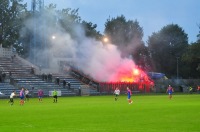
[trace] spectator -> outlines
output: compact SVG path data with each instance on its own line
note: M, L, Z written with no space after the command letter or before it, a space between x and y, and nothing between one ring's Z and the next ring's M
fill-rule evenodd
M14 58L14 56L11 56L11 62L13 62Z
M11 70L9 73L9 76L11 79L12 75Z
M79 87L79 96L81 96L81 87Z
M64 78L63 83L63 88L67 87L66 86L66 80Z
M6 73L3 73L2 76L2 82L5 82L6 77Z
M48 82L52 82L52 74L50 74L52 73L48 74Z
M31 74L35 74L34 67L32 65L31 70Z
M69 81L68 83L68 87L70 90L71 86L71 83Z
M34 97L34 87L32 87L31 94L32 97Z
M3 69L1 67L0 71L0 75L2 75Z
M43 82L45 79L45 74L43 72L42 77Z
M47 81L48 81L48 76L45 72L44 76L44 80Z
M50 82L52 82L52 73L50 73Z
M56 79L56 84L59 85L60 85L60 80L58 76Z

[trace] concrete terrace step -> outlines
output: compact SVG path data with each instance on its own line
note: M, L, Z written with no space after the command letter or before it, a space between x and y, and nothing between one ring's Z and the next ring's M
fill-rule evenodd
M0 83L0 93L1 91L4 95L5 96L9 96L11 92L16 90L16 88L12 85L11 85L8 83Z
M26 76L19 75L14 77L18 77L14 79L19 80L23 80L24 78L24 80L28 79L26 80L31 79L29 80L34 79L38 79L42 80L36 76L31 74L26 74L29 76L24 75Z
M21 57L17 57L12 60L11 58L7 58L4 57L0 58L0 67L3 68L4 71L7 75L8 78L10 71L12 75L11 77L11 81L13 85L16 85L17 89L15 89L15 87L11 85L9 85L13 87L11 88L8 87L10 86L6 86L8 95L12 92L13 89L18 90L20 90L18 88L24 87L29 89L30 90L31 90L33 86L36 90L33 91L36 93L37 93L37 89L43 89L48 95L48 91L51 90L56 89L60 89L64 95L76 95L76 89L77 89L83 84L81 81L74 78L70 75L66 74L54 73L52 75L52 82L43 81L42 78L40 78L30 73L31 69L31 63L26 63L19 58ZM68 85L66 83L66 87L64 89L63 87L63 82L62 82L64 79L71 84L71 89L68 89ZM59 77L60 79L60 85L56 85L54 81L55 81L56 77ZM3 90L5 86L2 86L2 88Z

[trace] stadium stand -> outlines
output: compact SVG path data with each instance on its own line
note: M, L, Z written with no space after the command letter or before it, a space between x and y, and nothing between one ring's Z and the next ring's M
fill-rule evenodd
M33 95L33 96L37 96L37 93L38 89L43 89L45 97L46 96L48 96L49 92L55 89L59 90L62 92L62 96L72 96L76 95L76 91L75 93L73 89L65 89L61 86L57 85L53 82L48 82L43 80L37 75L32 72L32 66L25 64L21 61L20 57L11 58L7 57L0 57L0 73L1 77L0 84L0 90L3 94L4 92L4 96L9 96L10 93L14 90L17 92L22 87L29 89L29 91L32 91ZM77 83L79 82L75 82L73 79L67 78L71 83L73 88L76 86L75 83L79 84ZM5 77L2 76L5 75ZM35 87L34 88L34 89L31 88Z

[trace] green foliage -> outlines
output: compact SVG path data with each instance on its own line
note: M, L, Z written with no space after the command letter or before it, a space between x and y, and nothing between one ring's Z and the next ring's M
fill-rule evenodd
M74 37L74 40L77 36L76 28L75 30L74 27L80 25L81 18L78 13L78 10L80 9L73 9L73 10L70 8L66 8L68 9L62 9L61 11L59 10L57 11L59 18L58 17L58 22L64 30L72 36L73 39Z
M97 26L97 24L94 24L90 22L82 21L82 23L81 23L83 26L85 31L85 35L88 37L91 37L96 39L97 40L101 40L102 38L102 36L99 31L96 30Z
M190 77L199 78L200 76L200 43L196 42L197 43L193 43L190 45L189 46L187 50L188 51L184 53L182 59L184 62L188 64L190 75Z
M177 61L179 61L179 65L182 66L181 59L180 59L185 51L187 50L188 44L188 39L187 35L181 27L180 27L176 24L171 24L164 27L158 32L151 35L148 40L148 46L152 61L153 70L158 72L162 72L168 75L168 77L171 77L176 75L176 69Z
M195 61L199 59L200 59L200 51L199 53L200 49L200 43L193 43L190 45L189 46L186 53L183 55L183 60L189 62L190 63Z
M136 19L135 21L129 20L127 21L125 17L122 15L115 18L110 19L110 17L105 24L105 36L110 39L108 40L112 43L116 45L121 52L122 53L122 57L129 57L131 54L135 62L143 67L145 67L144 57L145 59L148 55L147 49L143 41L142 40L143 35L143 31L142 27L140 27L139 23Z
M22 49L22 48L19 41L19 32L22 26L23 13L26 11L26 4L21 4L19 3L23 0L2 0L0 3L0 15L1 13L0 20L1 24L0 25L0 43L1 43L3 47L10 47L12 44L16 50L19 51Z
M131 20L127 21L123 15L122 15L115 18L110 19L110 17L105 24L105 33L108 38L110 38L110 41L115 44L118 45L122 45L127 46L127 44L129 44L134 40L132 39L137 39L141 40L143 36L143 29L139 26L139 22L137 20L133 21Z
M200 31L199 32L199 34L197 36L197 42L200 43ZM198 26L199 29L200 30L200 23Z
M142 40L143 36L143 30L138 21L136 20L126 20L125 16L122 15L115 18L110 18L106 20L104 33L111 43L117 45L121 52L123 57L129 57L131 54L136 64L137 64L144 68L151 69L151 71L163 72L169 77L176 76L176 72L177 58L178 57L179 64L180 76L184 78L193 77L199 77L200 66L199 61L199 50L200 34L197 34L197 42L191 44L188 49L188 39L187 35L184 31L179 25L175 24L170 24L164 27L158 32L152 34L149 38L147 43L148 47L147 48ZM23 0L1 0L0 5L0 43L5 47L9 47L12 45L19 55L26 57L28 56L30 48L30 44L33 39L33 32L25 27L25 22L30 19L33 18L39 19L41 14L45 12L45 13L49 14L51 21L46 21L45 23L46 27L59 27L56 25L59 25L62 31L67 32L71 35L72 39L78 39L78 35L80 30L74 28L75 25L84 29L83 33L88 37L94 38L98 40L101 40L103 36L96 29L98 25L82 20L78 13L79 9L74 9L68 8L60 10L57 10L55 4L50 4L43 10L35 12L27 11L27 4L21 4ZM41 16L44 18L48 16ZM199 30L200 28L199 24L198 26Z
M129 105L126 96L120 95L118 101L114 101L114 96L73 97L58 98L58 103L53 103L53 98L43 98L43 102L38 102L38 98L31 98L29 102L26 102L24 106L19 106L19 99L14 99L15 103L12 107L7 103L8 99L0 101L1 132L9 132L13 131L20 132L26 131L33 132L39 131L64 132L103 132L101 131L110 132L148 132L169 132L167 131L176 132L196 132L200 130L199 121L200 112L199 111L199 95L173 95L172 101L168 99L168 94L165 95L143 96L132 96L133 104Z

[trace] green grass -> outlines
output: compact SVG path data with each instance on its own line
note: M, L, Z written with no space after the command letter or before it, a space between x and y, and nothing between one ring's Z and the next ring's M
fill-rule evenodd
M0 99L0 132L7 132L15 131L24 132L72 132L200 132L200 95L195 94L193 95L173 95L172 100L169 100L167 95L151 95L147 96L143 95L132 96L133 104L128 104L126 96L120 96L118 101L114 101L114 96L100 96L78 97L68 97L58 98L58 103L53 103L53 98L44 98L42 102L38 102L37 98L31 98L29 102L26 102L24 106L20 106L18 97L15 99L15 103L12 107L7 103L8 99Z

